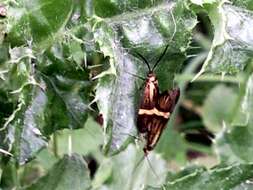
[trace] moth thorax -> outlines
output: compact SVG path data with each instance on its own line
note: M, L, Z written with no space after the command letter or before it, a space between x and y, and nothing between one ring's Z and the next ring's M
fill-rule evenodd
M153 83L157 84L157 80L156 76L153 72L149 72L151 73L148 73L147 78L147 82L149 83Z
M155 73L151 72L150 71L147 75L147 79L150 81L154 81L157 80L156 77Z

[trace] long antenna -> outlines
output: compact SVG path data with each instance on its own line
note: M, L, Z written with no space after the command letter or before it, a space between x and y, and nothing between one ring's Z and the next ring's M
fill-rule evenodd
M159 182L159 178L160 179L158 175L155 171L155 170L152 166L151 162L148 156L149 155L144 155L144 156L147 160L148 164L151 169L153 173ZM166 189L164 185L162 183L162 189L165 190Z
M142 59L144 62L144 64L145 62L148 67L149 71L151 71L150 65L149 64L145 57L141 55L141 54L137 52L137 55L142 58Z
M145 158L145 155L143 155L140 160L136 163L133 169L132 174L134 175L140 165Z
M145 155L145 157L147 160L148 164L156 178L157 178L158 181L159 179L159 177L152 166L148 156L149 155Z
M131 75L140 79L144 81L146 80L144 77L136 75L136 74L128 72L129 71L124 71L127 73Z
M151 71L155 71L154 70L160 61L161 61L165 54L169 46L170 45L167 45L164 50L163 52L158 59L154 65Z

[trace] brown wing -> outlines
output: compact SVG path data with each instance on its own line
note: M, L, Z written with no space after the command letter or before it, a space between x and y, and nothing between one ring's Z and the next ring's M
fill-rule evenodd
M145 114L138 114L137 119L137 124L138 132L141 133L146 133L148 131L148 127L151 123L150 122L152 119L149 115Z
M142 97L141 100L140 105L140 109L153 109L155 107L157 99L159 94L158 94L159 92L157 80L156 82L150 82L146 81L144 88L144 92Z
M139 132L141 133L145 133L148 131L147 129L150 124L150 118L151 120L153 119L149 116L152 115L152 110L155 108L157 100L158 100L159 91L158 86L158 82L155 76L156 75L152 73L150 77L147 78L144 88L144 92L142 97L141 99L140 106L138 111L137 122L137 127ZM153 80L151 80L152 78L153 76Z
M164 112L168 112L172 113L176 105L180 95L180 89L178 88L175 89L163 92L164 93L160 94L158 100L156 104L156 108L160 111Z
M147 140L146 145L144 148L145 155L149 151L153 150L159 139L170 117L170 115L173 111L178 100L180 95L180 90L178 89L172 89L174 90L167 91L161 94L158 99L156 105L156 111L154 111L154 115L151 116L147 122L150 124L148 124L147 133Z
M144 150L145 154L149 153L147 152L153 150L155 146L159 140L160 137L165 127L168 120L169 119L159 116L155 116L157 115L153 116L151 120L150 121L150 128L149 126L146 138L146 144L143 150Z

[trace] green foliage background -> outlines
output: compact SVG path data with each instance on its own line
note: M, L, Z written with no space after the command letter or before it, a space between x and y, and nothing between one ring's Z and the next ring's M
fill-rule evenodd
M175 1L155 0L75 0L31 0L0 0L0 189L54 190L117 189L135 190L143 189L196 190L200 189L215 190L219 189L230 190L253 189L253 106L253 64L252 60L253 48L253 4L251 0L244 1L234 0L179 0ZM151 152L147 159L143 159L142 144L133 142L137 133L135 121L137 108L143 82L133 75L145 76L148 70L136 54L138 52L145 56L153 64L168 43L168 51L156 71L161 91L180 86L181 96L178 106L155 150Z

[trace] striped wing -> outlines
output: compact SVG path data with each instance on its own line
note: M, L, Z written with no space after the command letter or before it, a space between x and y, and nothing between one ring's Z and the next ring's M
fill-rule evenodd
M143 95L141 99L140 105L140 109L153 109L155 107L157 99L158 99L159 93L158 85L156 84L146 82L144 89L144 91Z
M172 113L178 101L180 94L180 89L178 88L168 91L166 91L159 95L158 102L157 100L156 107L157 109L162 112L167 112Z
M174 90L167 91L159 95L156 105L155 111L153 112L154 114L150 116L146 122L147 128L147 142L145 147L144 148L144 152L146 153L149 151L153 150L159 139L161 135L163 130L166 126L166 124L168 121L170 117L170 115L173 111L176 105L180 95L180 90L178 89L172 89Z
M148 126L150 126L150 115L154 114L153 113L152 111L155 107L158 99L159 94L158 83L152 83L146 82L144 89L143 97L141 99L139 111L138 110L137 125L138 131L141 133L146 133L148 130Z

